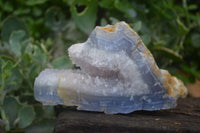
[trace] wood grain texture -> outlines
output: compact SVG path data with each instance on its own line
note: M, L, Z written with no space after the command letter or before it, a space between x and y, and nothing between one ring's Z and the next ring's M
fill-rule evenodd
M122 114L112 115L107 115L103 113L71 110L66 110L59 114L55 126L54 133L90 133L88 132L95 133L129 133L134 132L141 133L148 132L161 133L159 132L166 133L176 133L174 132L183 133L189 133L200 132L200 98L186 98L178 100L178 105L175 109L156 111L137 111L126 115Z

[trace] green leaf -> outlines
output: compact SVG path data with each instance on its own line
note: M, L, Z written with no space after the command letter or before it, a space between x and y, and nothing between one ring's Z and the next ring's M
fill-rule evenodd
M101 21L101 26L105 26L107 23L106 19L102 18Z
M88 34L91 32L95 25L96 19L97 15L96 17L97 11L97 0L74 0L72 4L71 9L70 9L72 17L77 26L85 33ZM83 11L79 11L79 9L82 9L82 6L84 8Z
M200 34L193 34L191 37L193 47L198 48L200 48Z
M141 21L137 21L134 25L133 28L135 31L136 32L140 31L142 27L142 22Z
M103 8L109 9L108 10L113 8L113 6L114 0L101 0L100 2L99 0L99 5Z
M124 13L125 13L125 15L132 19L133 18L137 15L136 11L135 11L128 0L115 0L114 3L115 8Z
M188 6L188 10L194 10L198 9L198 5L196 4L192 4Z
M82 32L79 31L81 30L79 30L74 22L75 21L69 20L66 27L67 29L67 34L65 36L66 41L67 41L66 43L67 47L71 46L72 43L74 42L74 43L78 41L82 41L80 40L84 41L88 36Z
M22 40L20 47L21 45L21 51L22 55L21 53L22 56L24 54L26 49L29 44L31 44L32 40L30 37L29 39L27 39L23 41Z
M11 128L14 128L15 122L16 118L17 120L18 112L19 108L20 110L20 105L18 101L15 97L5 97L4 104L4 108L6 113L7 119L8 117L9 123Z
M26 3L27 5L31 6L43 4L48 0L27 0Z
M184 35L188 33L189 31L189 30L179 18L178 17L176 21L178 25L178 27L177 27L180 34Z
M145 34L146 35L142 35L141 38L146 46L147 45L150 43L151 39L151 37L149 35Z
M21 30L25 31L26 35L25 38L28 38L29 34L28 35L28 31L24 22L16 17L11 16L9 17L8 17L3 21L2 28L1 36L3 41L6 43L8 43L10 36L13 31L17 31Z
M23 66L27 66L25 67L23 67L23 72L24 78L26 78L30 88L31 86L32 88L34 81L35 78L41 70L42 69L45 67L46 67L47 60L47 56L46 55L42 49L42 48L36 45L33 45L31 44L27 46L24 53L21 57L21 62L19 63Z
M42 9L36 6L36 7L33 8L33 15L37 17L39 17L44 14L43 13Z
M25 127L25 132L28 133L52 133L54 128L55 120L55 118L46 118L44 119L43 119L36 123L31 124L31 125L26 128Z
M71 6L73 1L74 0L61 0L66 3L67 3L67 5Z
M162 46L160 47L166 46L167 42L166 44L166 41L161 40L153 42L154 47L159 47Z
M22 41L25 36L25 32L23 31L13 31L10 37L9 41L10 49L16 56L20 56L21 54L21 49Z
M2 2L3 4L3 10L5 10L7 12L12 12L14 8L14 4L13 6L12 2L8 1L4 2L6 1Z
M32 61L38 65L45 66L47 59L47 55L46 57L45 51L42 50L42 48L36 45L28 45L28 46L25 51L25 52L29 53Z
M33 121L35 117L35 115L34 108L32 106L26 105L28 106L24 106L19 110L18 119L19 117L18 127L23 128L24 128L30 125Z
M19 8L14 11L14 15L20 15L25 14L23 15L30 13L31 11L31 9L29 8L21 9L23 8Z
M117 18L111 17L108 19L110 20L112 25L113 25L119 22L119 20Z
M183 71L184 71L192 75L193 77L200 78L200 70L199 72L197 63L193 63L189 65L187 65L183 64L181 67Z
M34 104L34 109L36 113L36 118L40 119L41 118L44 116L45 112L45 110L44 110L42 105L40 104L36 104L35 106Z
M72 63L70 59L68 57L64 56L59 58L58 58L52 62L52 66L55 68L60 69L64 69L71 68L72 67Z
M17 89L21 85L22 81L22 76L19 70L19 68L12 59L13 58L11 58L7 56L0 56L0 61L3 63L0 63L0 69L1 67L0 72L1 73L0 80L1 78L0 83L0 85L3 85L4 87L4 93L9 92L9 91ZM2 80L2 78L4 82L5 81L3 84Z
M160 46L154 48L152 49L158 52L159 52L165 56L167 56L175 61L181 61L183 59L181 55L180 55L174 51L170 49L165 47L160 47L162 46L158 47Z
M129 4L128 0L115 0L114 2L115 8L116 8L121 11L124 12L126 12L130 7L131 9L130 2Z
M28 74L30 74L29 78L31 79L29 80L34 80L34 79L38 74L41 70L41 66L37 64L33 64L30 68L30 73Z
M178 74L174 74L176 77L185 83L191 83L190 79L188 77Z
M29 67L32 63L31 64L31 59L30 54L26 53L24 53L21 57L21 65Z
M55 31L60 31L65 29L66 23L65 15L63 14L59 8L53 7L51 8L49 8L46 13L45 16L45 25Z

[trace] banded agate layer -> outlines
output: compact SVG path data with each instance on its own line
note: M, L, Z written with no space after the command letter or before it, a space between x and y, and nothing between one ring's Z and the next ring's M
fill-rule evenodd
M168 71L164 70L158 68L154 59L151 53L145 46L139 36L125 22L120 22L113 26L111 24L104 27L96 27L91 34L86 42L72 45L68 50L69 56L73 63L81 68L77 70L66 70L46 69L39 74L35 81L34 88L34 94L36 99L46 105L55 105L60 104L68 106L77 106L77 109L82 110L95 111L104 112L108 114L123 113L129 113L138 110L156 110L174 108L176 105L176 101L178 97L183 97L187 94L187 90L181 81L169 74Z

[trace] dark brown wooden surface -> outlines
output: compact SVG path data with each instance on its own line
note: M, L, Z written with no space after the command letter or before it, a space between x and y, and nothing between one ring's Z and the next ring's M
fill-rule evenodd
M176 132L181 133L196 133L194 132L200 133L200 99L196 98L187 98L178 100L178 105L175 109L156 111L138 111L128 114L107 115L103 113L93 112L80 111L68 110L63 111L58 117L55 126L54 133L134 133L152 132L155 133L172 133Z

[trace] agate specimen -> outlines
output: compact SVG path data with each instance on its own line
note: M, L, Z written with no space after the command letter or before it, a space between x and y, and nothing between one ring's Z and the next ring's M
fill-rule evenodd
M64 70L46 69L39 74L35 81L34 88L34 94L36 99L46 105L55 105L60 104L70 106L77 106L77 110L97 111L109 114L120 113L129 113L138 110L156 110L174 108L176 105L177 98L186 96L187 90L182 82L169 74L166 70L159 69L152 55L135 31L129 27L129 25L124 22L119 22L113 26L109 25L102 27L97 26L93 31L86 42L73 45L68 49L69 56L73 63L81 68L77 70Z

